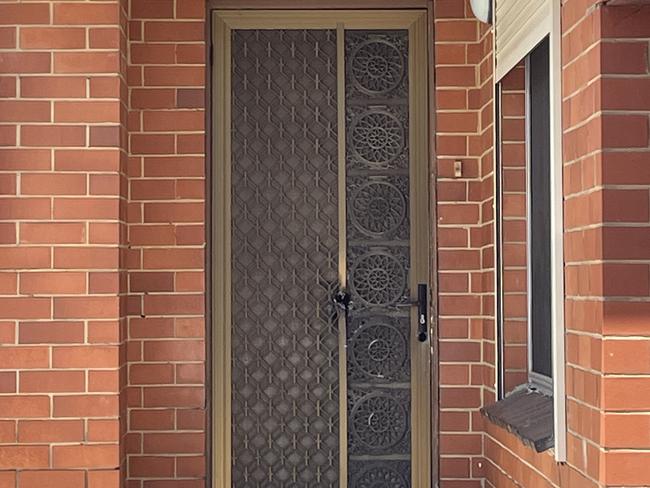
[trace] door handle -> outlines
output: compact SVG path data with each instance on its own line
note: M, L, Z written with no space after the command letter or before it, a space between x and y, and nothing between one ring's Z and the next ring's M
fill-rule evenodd
M418 340L421 342L425 342L428 337L428 295L427 284L418 284L417 314L418 326Z
M351 302L351 295L347 290L343 289L339 289L332 298L335 305L344 311L347 317L349 310Z
M420 342L426 342L428 337L428 288L427 284L418 284L418 296L416 302L411 302L410 307L414 304L417 306L417 310L418 332L417 337ZM347 317L351 303L351 295L346 289L339 289L332 298L336 306L344 311L347 319Z

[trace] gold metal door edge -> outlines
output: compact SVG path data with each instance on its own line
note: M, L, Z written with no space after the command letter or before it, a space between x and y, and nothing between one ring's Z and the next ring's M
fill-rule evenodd
M345 73L345 28L343 23L339 22L336 27L337 33L337 85L338 173L338 222L339 244L338 266L339 270L339 284L342 289L347 289L347 239L346 188L346 170L345 77L340 75ZM347 402L347 319L344 314L339 314L338 320L339 340L339 431L340 438L339 451L340 480L348 480L348 456L347 433L348 429Z
M231 124L230 55L230 29L219 15L214 15L212 20L213 24L213 71L212 75L213 103L213 163L212 173L214 177L212 210L214 235L212 270L213 289L212 306L213 329L212 334L213 376L213 443L212 447L213 481L215 487L223 488L232 486L231 473L231 430L230 426L231 412L231 364L230 360L231 350L231 288L230 284L231 262L231 186L230 163L231 158L230 143Z
M214 238L212 249L212 338L213 372L212 470L214 488L231 488L231 336L231 177L230 173L231 95L231 30L237 29L332 29L337 31L339 210L339 277L342 285L346 283L345 144L345 67L343 34L346 29L407 29L409 33L409 145L412 152L409 156L411 235L411 263L410 284L411 294L417 293L417 283L430 283L429 252L430 217L429 198L429 83L427 10L214 10L211 17L213 42L212 103L213 136L212 154L213 194L212 225ZM432 484L431 428L432 409L438 407L431 404L431 333L425 343L417 341L417 314L411 311L411 413L411 436L411 475L413 488L425 488ZM345 321L339 318L340 372L341 437L340 448L340 487L347 486L347 447L346 340Z
M425 12L409 26L409 118L409 143L411 150L409 166L411 224L411 263L410 284L411 294L415 293L419 283L427 283L430 291L429 254L429 172L428 95L427 16ZM431 404L431 379L430 331L426 343L418 342L417 337L418 326L416 313L412 310L411 354L412 382L411 419L416 428L411 429L412 451L411 455L412 471L412 487L423 488L431 485L431 409L438 407Z

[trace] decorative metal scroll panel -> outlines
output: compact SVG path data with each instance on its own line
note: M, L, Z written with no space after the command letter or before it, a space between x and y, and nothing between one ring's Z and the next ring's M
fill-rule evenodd
M410 342L409 269L410 265L408 109L408 31L351 31L345 33L346 69L346 132L347 270L352 303L347 322L348 432L348 485L352 488L407 488L411 486L410 463L411 454L410 387Z
M339 374L336 317L330 302L338 281L338 217L336 32L329 30L234 30L232 38L232 388L232 478L234 487L339 487Z

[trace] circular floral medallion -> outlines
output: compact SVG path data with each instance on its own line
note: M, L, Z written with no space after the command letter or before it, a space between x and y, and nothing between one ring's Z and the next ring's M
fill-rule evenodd
M389 377L401 368L408 356L407 341L403 334L395 327L386 323L365 324L355 332L350 342L350 351L353 364L366 375L378 378L385 378Z
M350 283L352 290L368 305L375 306L392 304L401 298L406 286L407 274L404 268L395 256L383 251L372 251L359 257L352 267Z
M380 393L372 393L360 399L353 408L351 414L352 429L361 443L374 450L387 449L392 447L399 443L407 432L408 425L406 409L393 397Z
M359 44L352 54L350 62L351 72L354 82L358 89L366 94L373 95L385 94L395 89L403 79L405 71L405 61L404 57L398 48L388 41L379 39L371 39Z
M402 192L393 184L382 181L371 181L360 186L352 195L350 207L350 214L352 221L360 231L373 237L379 237L397 230L406 217L407 202Z
M391 113L381 110L372 110L361 114L353 120L350 129L350 137L352 148L356 156L364 162L371 166L384 166L392 162L403 152L405 135L402 123Z

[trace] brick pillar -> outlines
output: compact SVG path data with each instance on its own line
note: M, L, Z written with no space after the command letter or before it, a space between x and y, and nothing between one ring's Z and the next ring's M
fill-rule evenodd
M600 71L599 40L600 9L595 9L594 3L570 0L563 7L563 45L562 53L563 75L562 85L563 97L563 145L565 210L564 219L565 276L566 378L567 402L567 465L584 475L587 486L598 486L599 475L601 403L600 394L602 385L601 364L602 338L602 290L599 273L592 263L601 259L601 228L599 196L600 188L599 161L595 154L601 152L599 127L602 122L596 88Z
M121 318L120 292L123 284L120 251L123 241L124 155L121 134L125 119L121 91L124 84L121 44L125 14L119 1L66 2L54 1L19 2L10 0L0 3L0 104L0 344L0 487L65 486L69 488L118 487L120 478L119 427Z
M130 0L129 53L129 132L130 146L129 169L129 353L128 398L129 427L128 442L128 488L204 488L206 471L205 442L205 345L204 337L205 159L204 155L205 125L205 2L201 0Z
M492 156L492 80L491 31L473 17L468 1L435 0L435 25L434 23L436 94L435 140L437 161L436 199L437 205L437 242L439 297L440 437L440 476L446 486L480 487L483 467L482 423L478 408L493 398L493 359L494 341L492 313L493 247L491 235L493 169ZM454 175L454 161L462 162L462 175Z
M602 483L607 486L629 486L650 485L650 136L650 7L607 7L602 9L600 56L601 65L600 92L602 152L597 175L596 207L602 243L602 259L592 265L591 276L600 275L603 300L602 340L601 443L603 451L600 466Z

